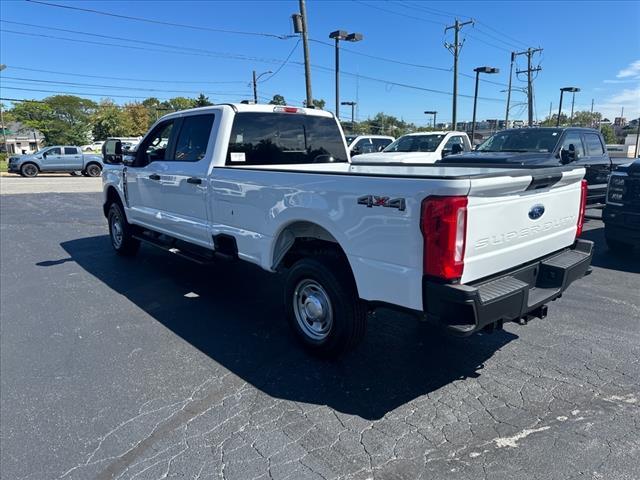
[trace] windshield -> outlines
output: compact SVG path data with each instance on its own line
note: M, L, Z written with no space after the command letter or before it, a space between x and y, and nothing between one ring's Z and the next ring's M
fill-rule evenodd
M477 147L477 151L494 152L535 152L548 153L553 151L557 143L560 136L560 131L556 130L540 129L518 129L514 130L507 130L497 133L490 137L483 143Z
M382 152L434 152L441 142L445 135L443 134L428 134L426 135L407 135L399 138L386 147Z

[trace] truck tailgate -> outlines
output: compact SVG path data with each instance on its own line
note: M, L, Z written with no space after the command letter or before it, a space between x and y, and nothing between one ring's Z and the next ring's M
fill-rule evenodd
M559 172L552 169L534 170L532 174L516 176L502 176L491 178L472 178L468 198L464 267L461 283L468 283L517 266L572 245L575 239L581 199L581 182L585 169L577 168L572 170Z

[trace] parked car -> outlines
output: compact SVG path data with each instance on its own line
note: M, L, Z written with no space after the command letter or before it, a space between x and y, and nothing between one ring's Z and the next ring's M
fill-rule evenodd
M104 141L96 141L92 143L87 145L83 145L81 148L83 152L101 152Z
M377 152L382 150L395 140L395 138L391 136L375 135L347 135L345 137L351 157L362 154Z
M609 179L606 202L602 217L605 225L605 239L610 249L622 254L629 253L632 248L640 246L640 159L629 164L621 166L612 173Z
M399 138L389 145L381 152L358 156L352 163L400 163L429 164L449 155L471 150L471 144L465 132L421 132L408 134Z
M31 155L13 156L9 157L8 171L12 173L17 173L25 177L35 177L41 172L67 172L73 174L80 171L83 175L94 177L100 176L103 167L102 156L98 155L83 154L79 146L52 146L46 147Z
M285 314L302 345L319 354L333 357L356 345L365 332L367 311L385 305L435 321L454 334L467 335L506 321L546 315L546 305L589 271L593 243L578 238L582 229L586 191L583 168L574 166L550 168L475 168L429 165L420 166L350 165L346 144L337 120L331 113L320 110L266 105L226 104L172 113L156 122L135 151L123 152L119 141L106 141L103 209L114 251L122 255L135 255L142 241L205 264L219 256L251 262L270 272L283 272Z
M607 153L604 140L600 131L588 128L569 127L565 128L525 128L504 130L495 134L487 139L472 152L445 158L440 163L447 164L459 163L473 165L506 165L547 166L574 165L586 168L585 178L588 184L588 206L593 207L600 207L604 205L608 179L611 172L617 166Z

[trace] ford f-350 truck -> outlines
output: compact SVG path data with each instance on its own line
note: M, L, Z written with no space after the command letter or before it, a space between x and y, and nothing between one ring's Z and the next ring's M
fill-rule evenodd
M287 318L303 345L316 353L333 357L355 346L364 334L368 311L382 305L409 311L439 323L450 331L464 336L512 320L546 315L546 304L560 296L569 285L589 272L593 244L579 238L583 224L586 193L583 168L565 167L532 169L447 166L350 165L344 136L333 114L319 110L267 105L226 104L183 111L160 118L134 151L123 152L117 140L104 143L104 209L114 250L122 255L134 255L143 241L202 263L222 256L251 262L270 272L285 274L283 295Z

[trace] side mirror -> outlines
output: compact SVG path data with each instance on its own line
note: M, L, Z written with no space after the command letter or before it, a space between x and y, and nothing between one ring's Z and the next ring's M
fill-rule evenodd
M567 164L572 162L575 161L576 157L575 147L573 144L569 144L568 149L562 149L560 153L560 159L562 164Z
M361 154L363 152L361 152L359 147L356 147L351 150L351 156L353 156Z
M42 154L42 158L46 158L47 156L47 152L45 152Z
M102 147L103 161L106 164L121 164L123 160L122 155L122 141L114 139L110 139L104 142Z
M464 150L461 144L454 144L451 149L451 153L452 155L462 153Z

